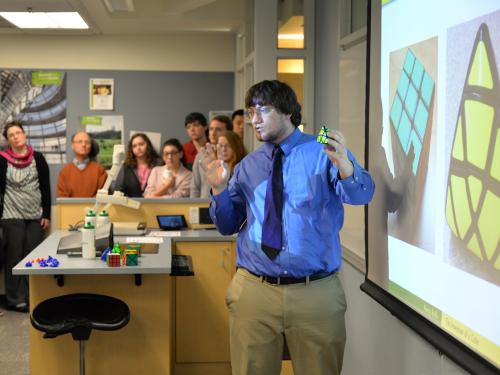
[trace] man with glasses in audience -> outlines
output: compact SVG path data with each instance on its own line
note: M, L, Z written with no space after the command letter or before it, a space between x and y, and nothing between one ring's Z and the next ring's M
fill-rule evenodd
M72 162L67 164L59 173L57 187L57 197L95 197L98 189L102 187L106 181L107 175L105 168L94 160L98 153L97 146L88 133L84 132L76 132L71 139L71 146L75 156Z
M374 183L368 172L361 167L347 148L345 139L339 131L332 131L327 146L319 144L314 135L304 134L296 127L301 123L300 105L293 90L287 85L278 81L263 81L251 87L247 93L245 103L249 120L264 144L237 164L231 180L223 163L214 156L205 159L206 177L212 189L210 214L219 231L225 235L237 233L237 271L226 294L226 301L230 315L231 366L233 375L276 375L280 373L283 349L286 341L296 375L340 375L346 338L344 314L346 309L344 292L338 275L341 265L341 249L339 233L343 223L343 203L363 205L370 201L374 192Z
M190 197L193 198L210 198L210 185L206 179L203 169L202 161L206 152L215 152L215 150L219 136L228 130L233 130L232 123L229 117L223 115L219 115L212 118L209 125L209 133L208 137L209 141L205 146L203 150L197 154L193 167L193 176L191 184Z
M198 112L192 112L186 116L185 121L185 127L190 140L183 145L184 162L186 167L191 170L198 151L204 147L207 142L207 121L204 115Z

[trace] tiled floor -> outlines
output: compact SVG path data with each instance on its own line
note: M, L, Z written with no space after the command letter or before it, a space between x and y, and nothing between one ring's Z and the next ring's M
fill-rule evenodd
M28 334L30 322L28 313L21 313L5 310L5 304L3 298L0 297L0 373L7 375L29 375L29 351Z

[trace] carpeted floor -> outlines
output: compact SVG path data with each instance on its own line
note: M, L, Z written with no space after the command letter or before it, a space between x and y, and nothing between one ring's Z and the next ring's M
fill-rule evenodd
M29 375L29 350L28 333L30 324L29 319L29 314L10 311L5 310L5 297L0 295L0 373L7 375Z

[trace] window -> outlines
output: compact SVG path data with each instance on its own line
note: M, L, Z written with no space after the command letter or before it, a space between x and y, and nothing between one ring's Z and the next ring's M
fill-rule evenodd
M368 0L341 0L340 5L339 21L340 27L340 45L342 49L346 49L366 39L367 13Z
M278 31L277 35L278 41L278 49L304 49L304 0L278 0Z
M304 59L289 59L281 58L277 60L277 79L289 85L295 92L297 96L298 101L302 107L302 113L304 113Z

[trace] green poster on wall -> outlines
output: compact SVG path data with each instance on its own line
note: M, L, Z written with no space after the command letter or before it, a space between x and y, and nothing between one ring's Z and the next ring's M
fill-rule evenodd
M31 73L32 85L61 85L63 77L63 72L51 71L35 71Z
M101 125L102 123L102 116L81 116L80 119L80 124L83 125Z

